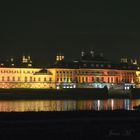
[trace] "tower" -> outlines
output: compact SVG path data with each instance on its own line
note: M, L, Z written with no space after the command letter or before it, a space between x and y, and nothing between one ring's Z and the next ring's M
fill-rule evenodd
M58 53L56 56L56 61L64 61L64 57L65 59L64 54Z

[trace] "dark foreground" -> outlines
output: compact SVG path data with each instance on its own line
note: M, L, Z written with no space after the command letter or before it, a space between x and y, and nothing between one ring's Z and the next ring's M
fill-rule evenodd
M48 140L49 139L87 139L102 138L106 139L113 138L117 138L117 139L121 137L128 139L129 138L133 139L138 138L136 139L140 138L140 112L138 111L125 111L121 110L123 111L106 111L98 112L94 111L90 111L62 112L41 112L11 113L0 113L0 139L40 139L40 140L44 139Z

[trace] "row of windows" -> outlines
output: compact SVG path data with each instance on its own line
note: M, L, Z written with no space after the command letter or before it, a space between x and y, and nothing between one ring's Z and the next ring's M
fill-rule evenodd
M92 72L84 71L86 72L80 71L76 71L74 72L73 73L77 74L89 74L92 73L90 74L98 73L103 74L103 72ZM62 73L66 74L66 73L65 71L60 71L58 72L57 70L57 73L62 74ZM67 73L68 74L73 74L71 73L73 72L68 72Z
M101 75L105 75L105 72L93 71L95 72L85 71L76 71L73 73L77 74L94 74L92 75L96 74L94 75L98 74ZM116 72L114 72L110 71L106 73L109 75L117 75L120 73ZM125 73L122 73L122 75L134 75L134 73L132 72L127 73L129 72ZM57 70L57 74L58 73L61 75L62 73L66 74L66 72L64 71L59 71L59 73ZM72 72L70 72L71 73L72 75ZM68 71L67 73L69 73ZM64 76L65 76L65 75L64 74Z
M72 82L72 78L57 78L56 81L59 82L59 81L62 82Z
M102 68L107 66L103 64L90 64L91 67L102 67ZM84 67L90 66L87 64L83 64L83 68ZM107 65L108 68L112 68L111 67L110 63L109 65Z
M34 71L27 71L15 70L1 70L0 73L20 73L33 74L36 72Z
M117 84L119 81L118 77L114 78L112 77L108 77L107 81L105 81L104 77L93 77L89 80L88 81L88 77L82 77L80 78L81 77L77 78L76 82L77 81L80 82L81 80L82 84L84 82L103 82L114 83L114 79Z
M135 75L135 73L131 72L127 73L129 72L125 73L122 73L122 75L127 75L125 76L130 75Z
M72 75L72 71L58 71L55 73L71 73Z
M8 77L10 76L6 77L2 76L1 80L4 81L13 81L13 82L17 81L21 81L21 77ZM39 76L38 78L32 77L26 78L28 77L24 77L24 81L27 82L38 82L42 81L42 80ZM49 80L47 80L46 76L43 80L45 82L49 82L47 81L52 82L52 78L49 78Z

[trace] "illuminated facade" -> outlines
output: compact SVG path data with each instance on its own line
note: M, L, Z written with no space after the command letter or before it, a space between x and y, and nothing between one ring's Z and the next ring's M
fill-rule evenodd
M32 65L32 61L30 56L25 57L24 55L22 58L22 67L17 68L15 64L14 65L14 60L12 57L11 61L11 65L8 66L10 67L6 67L4 63L1 63L0 72L0 88L52 88L56 89L67 88L104 88L102 87L106 86L109 88L122 88L122 86L129 89L130 85L138 85L139 87L140 81L140 73L138 65L136 60L131 60L131 64L128 64L128 60L125 58L121 59L121 63L119 65L115 65L109 61L105 59L104 58L102 52L100 55L96 56L94 52L92 51L91 50L88 56L84 51L82 51L81 56L82 57L80 61L66 62L64 60L64 55L58 54L56 57L56 62L50 67L46 69L38 68L33 68Z

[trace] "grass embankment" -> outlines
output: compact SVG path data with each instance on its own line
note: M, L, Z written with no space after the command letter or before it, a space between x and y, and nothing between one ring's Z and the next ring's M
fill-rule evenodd
M90 89L84 88L82 89L64 89L60 90L52 89L0 89L0 100L15 100L19 99L23 100L26 99L31 100L48 99L55 100L66 99L73 100L84 99L82 100L91 99L107 99L108 97L107 91L104 89Z

